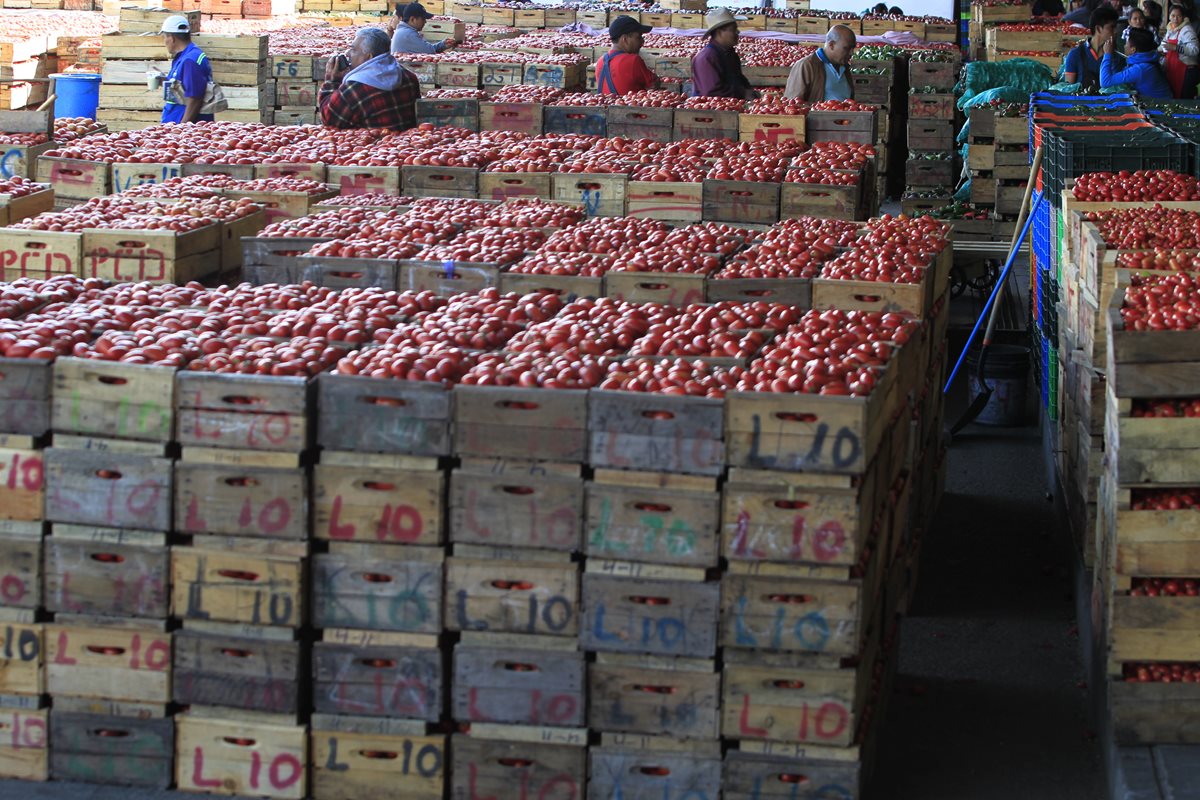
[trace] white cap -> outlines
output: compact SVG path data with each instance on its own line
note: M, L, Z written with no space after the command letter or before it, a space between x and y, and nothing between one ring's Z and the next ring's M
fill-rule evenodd
M160 33L191 33L190 24L186 17L179 15L173 15L165 18Z

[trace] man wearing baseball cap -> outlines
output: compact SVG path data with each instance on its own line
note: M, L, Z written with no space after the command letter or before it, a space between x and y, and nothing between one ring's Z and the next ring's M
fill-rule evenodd
M398 19L391 43L391 52L395 54L424 53L437 53L456 47L458 43L453 39L446 39L436 44L430 43L421 33L427 20L433 17L418 1L405 4L397 4L395 13Z
M754 99L757 95L742 72L740 59L735 49L739 36L737 18L727 9L713 9L705 17L707 43L692 60L693 96L731 97L745 99Z
M643 45L643 36L652 30L651 26L642 25L630 16L622 15L615 18L610 25L609 32L614 48L604 55L596 65L596 85L601 94L618 96L636 91L650 89L657 85L657 78L638 54Z
M187 18L181 15L172 15L165 20L161 28L164 45L172 58L171 67L164 81L164 106L161 123L177 123L213 121L213 114L199 114L209 82L212 80L212 67L207 57L191 40L191 28ZM182 89L184 103L179 102L172 87L177 80Z

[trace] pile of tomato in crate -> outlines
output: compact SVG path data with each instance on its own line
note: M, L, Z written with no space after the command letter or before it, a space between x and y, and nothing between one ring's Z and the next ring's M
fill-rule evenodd
M575 795L661 792L682 782L701 796L751 797L761 781L814 774L849 797L862 792L894 664L894 621L912 590L920 532L933 509L943 457L940 384L945 370L945 229L926 220L882 219L853 230L827 220L820 240L798 234L802 220L763 233L600 219L548 226L573 210L539 204L414 203L431 215L389 218L398 231L434 234L482 214L543 237L541 260L635 256L634 245L678 247L682 230L726 263L768 274L804 251L855 299L909 276L936 296L921 314L743 300L665 303L490 288L469 292L282 284L224 286L123 284L69 277L9 284L0 305L0 420L5 436L0 543L0 609L15 647L0 650L2 713L28 737L0 748L0 771L18 776L295 797L369 797L383 786L425 797L567 786ZM849 231L875 254L871 259L840 243Z

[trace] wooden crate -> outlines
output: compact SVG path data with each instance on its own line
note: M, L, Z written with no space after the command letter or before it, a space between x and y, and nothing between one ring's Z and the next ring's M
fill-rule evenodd
M878 126L878 113L874 111L839 112L829 111L814 111L807 115L805 125L806 140L810 143L822 141L838 141L871 144L877 142Z
M42 451L29 449L0 448L0 519L11 520L39 521L43 519L44 505L44 466L42 458Z
M542 103L494 103L485 101L479 103L479 131L513 131L539 137L542 130Z
M313 715L311 736L312 800L370 800L387 796L403 797L407 800L441 800L446 780L447 738L444 734L428 734L422 722L324 714Z
M53 446L44 451L46 494L46 517L48 521L119 528L134 528L153 531L169 531L172 481L172 465L170 460L157 456L143 453L106 450L79 450Z
M36 168L38 160L42 155L57 146L52 142L47 142L42 144L32 145L10 145L6 146L0 159L0 178L22 177L32 179L36 177ZM20 217L10 219L15 221Z
M318 554L313 557L312 625L319 628L346 628L436 634L442 630L442 599L443 553L440 548L407 547L403 549L385 545L334 542L329 553Z
M185 459L176 463L175 500L175 530L182 533L236 536L254 536L297 541L307 538L307 478L305 469L298 467L278 468L248 465L223 457L227 452L221 450L206 452L198 449L185 452ZM189 456L201 457L218 456L212 461L188 461Z
M313 709L318 713L435 721L440 720L443 702L443 656L437 647L437 637L385 632L336 629L323 631L322 640L313 644Z
M1194 485L1200 482L1200 428L1192 418L1133 417L1132 400L1115 396L1112 386L1114 378L1111 374L1106 425L1108 439L1106 453L1111 473L1119 486L1130 486L1159 484ZM1149 520L1156 512L1131 512L1133 519ZM1131 522L1130 527L1133 532L1143 531L1138 535L1150 535L1149 529ZM1119 508L1127 508L1127 494L1121 493ZM1174 514L1154 520L1167 524ZM1119 370L1114 379L1119 385L1122 378ZM1177 574L1171 570L1154 575ZM1170 536L1169 527L1162 535ZM1123 517L1118 509L1118 520Z
M544 292L572 297L590 297L597 298L603 296L603 279L599 277L591 277L527 274L511 272L503 272L500 276L500 289L502 293L515 292L522 294Z
M464 292L475 292L498 286L500 271L499 264L447 261L401 260L399 266L398 287L400 291L420 292L430 291L440 296L448 297Z
M318 375L318 443L325 449L361 452L400 453L433 456L449 455L451 451L451 421L453 395L439 385L408 381L384 381L363 377L326 374Z
M5 588L1 595L3 606L14 609L35 609L40 606L43 592L42 552L43 544L43 526L40 522L12 521L0 520L0 583Z
M46 625L46 688L50 695L88 698L163 706L171 700L171 634L163 630L162 624L139 620L99 625L100 618L90 617L75 623L60 622Z
M1200 693L1195 685L1187 683L1141 683L1114 677L1108 681L1108 702L1112 715L1113 735L1116 742L1126 745L1171 744L1195 744L1200 741L1193 722L1200 709Z
M1113 576L1113 594L1109 600L1109 644L1110 674L1119 671L1119 665L1113 667L1113 662L1194 661L1195 646L1200 634L1200 602L1196 597L1177 596L1133 596L1128 593L1132 579L1122 576Z
M169 559L166 534L55 524L52 535L45 540L45 567L46 575L44 605L48 611L126 617L167 618L169 610Z
M360 453L324 451L321 463L313 468L313 538L344 542L438 546L445 540L445 526L442 500L446 474L439 470L437 459Z
M222 537L194 537L192 547L174 547L171 553L172 615L179 619L203 620L294 628L302 626L306 618L306 571L307 547L304 543Z
M719 221L770 225L779 220L780 184L749 181L729 181L705 179L703 183L703 219L707 221Z
M691 79L691 57L660 55L654 57L652 69L660 79L669 78L687 82ZM711 138L716 132L704 133L696 131L691 138ZM676 108L676 115L687 110ZM736 134L727 138L736 139ZM736 122L733 129L736 130Z
M49 710L24 709L0 707L0 777L32 781L47 781L49 776L50 737L48 730Z
M587 393L580 390L548 390L512 387L460 386L454 388L454 452L461 456L495 457L584 463L587 453Z
M722 472L724 464L723 434L724 430L723 404L705 398L652 396L637 393L593 390L589 395L588 412L590 462L593 466L687 473L716 476Z
M453 651L453 690L451 696L451 716L460 723L490 722L494 723L576 728L584 724L585 694L585 671L584 654L578 651L574 642L560 637L518 636L466 632Z
M341 195L356 195L376 193L398 195L401 181L401 168L397 166L328 166L326 170L326 180L336 188Z
M448 197L477 198L479 172L478 168L404 165L402 169L402 184L405 193L417 197Z
M305 660L300 643L292 631L277 628L196 621L188 621L174 636L173 700L180 705L234 708L295 716L301 705L300 697L306 680Z
M525 65L522 83L530 85L550 86L567 90L581 90L585 83L585 64L582 59L576 64L551 64L528 61Z
M9 358L0 358L0 433L39 437L44 435L50 428L50 395L51 367L49 363L39 360Z
M82 241L82 233L43 231L30 231L19 229L0 229L0 264L4 264L3 271L5 280L16 280L20 278L49 279L64 275L82 276L84 271Z
M883 441L884 429L903 400L886 379L867 397L837 397L814 395L774 395L736 392L728 394L726 404L726 433L727 461L730 466L789 471L816 471L843 474L860 474L866 471Z
M523 77L523 67L521 63L502 61L496 62L484 62L480 64L480 81L483 88L488 89L505 86L521 84ZM517 106L530 104L512 104ZM503 122L503 115L499 121ZM503 106L509 104L498 104Z
M193 709L176 717L176 784L181 791L297 799L307 797L308 738L306 726L293 724L280 717L244 711Z
M175 724L172 718L142 719L125 716L79 713L55 710L50 713L51 731L50 773L54 780L165 789L172 784L175 749Z
M480 69L478 64L472 63L457 63L444 61L436 63L435 70L436 83L440 87L469 88L480 88Z
M995 144L1001 145L1029 144L1029 120L1025 117L996 117L994 109L986 108L970 109L970 137L992 139Z
M451 540L456 543L533 548L574 552L582 549L584 485L579 464L477 459L464 459L461 466L451 471L449 501Z
M569 134L592 135L604 137L608 135L608 109L603 107L577 106L554 106L543 106L543 132L547 134Z
M797 784L825 787L835 796L852 800L860 800L866 772L859 747L841 748L816 746L790 747L777 743L763 743L759 750L748 749L756 742L743 742L740 749L731 749L726 753L722 786L724 797L738 800L754 797L757 792L763 800L784 800ZM775 786L786 787L778 790L768 789Z
M664 659L652 656L600 653L588 669L588 690L590 698L588 725L592 730L670 737L685 740L717 740L720 729L719 705L720 677L712 661L704 659Z
M954 62L926 62L914 60L908 62L909 87L933 87L951 92L958 80L959 66Z
M953 121L958 110L954 103L954 91L948 91L941 94L930 94L926 93L914 95L908 95L908 119L917 120L940 120Z
M581 203L588 216L623 216L625 212L626 195L628 179L628 175L575 173L554 173L551 177L553 200L562 203Z
M475 131L480 130L480 120L479 101L475 99L451 99L422 98L417 101L417 111L418 123L426 123L463 128Z
M314 71L314 58L310 55L284 55L270 55L268 62L268 70L271 77L287 80L312 79L318 77Z
M862 556L879 504L875 482L881 460L861 480L845 476L732 469L722 494L721 541L722 555L731 562L800 562L849 566L856 564Z
M588 800L601 800L614 797L637 798L712 798L718 796L721 777L720 747L715 743L688 742L676 744L673 750L642 747L636 740L623 745L603 745L589 749Z
M587 483L586 528L586 551L589 557L706 568L716 566L718 554L716 537L712 535L718 525L719 506L712 479L696 476L597 469L594 480Z
M691 138L723 138L737 140L740 134L740 115L735 111L724 111L678 108L674 110L672 139L676 141Z
M866 699L859 690L869 687L870 675L862 676L857 668L838 669L836 664L810 664L818 659L802 656L769 656L744 653L738 654L737 663L726 664L722 677L722 732L726 737L829 746L847 746L853 744L858 733L860 715ZM872 665L868 662L860 670L869 673Z
M498 548L471 548L458 545L446 566L446 626L449 630L502 632L564 636L575 636L578 630L579 582L577 567L567 555L552 552Z
M833 219L852 220L865 218L866 214L863 208L862 188L860 184L847 185L809 184L786 181L781 185L780 196L780 219L788 219L805 216Z
M736 302L778 302L794 306L801 310L810 309L812 300L811 279L747 279L743 278L723 279L712 278L708 280L706 287L709 302L731 301Z
M996 28L985 29L985 46L990 50L1050 53L1060 53L1063 49L1064 41L1067 37L1056 27L1049 27L1043 30L1003 30Z
M606 297L636 303L660 303L681 306L704 301L706 281L705 275L694 273L663 273L628 271L613 269L604 276L604 293Z
M66 199L85 200L95 197L103 196L111 193L111 171L109 165L105 163L74 159L40 156L37 161L37 178L39 182L51 184L55 192L55 197L61 200Z
M908 122L907 138L909 150L947 152L955 149L955 139L956 133L954 123L948 120L923 120L913 119ZM970 155L977 149L973 146L968 149Z
M958 175L957 165L954 159L911 159L906 162L905 176L907 185L914 187L928 187L934 189L940 189L955 185Z
M299 281L340 290L344 289L381 288L391 291L397 284L399 262L393 259L381 258L343 258L323 255L317 256L303 255L295 258Z
M801 652L848 656L857 654L863 648L879 584L875 573L861 579L831 580L833 574L847 575L846 569L824 570L820 567L772 566L761 564L738 573L725 576L721 585L722 624L721 643L727 647L739 647L770 651Z
M1107 315L1108 355L1107 383L1112 396L1119 398L1138 397L1171 398L1196 396L1200 391L1200 345L1193 331L1126 331L1119 312L1124 296L1124 284L1118 283L1110 307L1099 310Z
M184 445L231 448L256 451L301 452L310 446L312 431L308 425L309 385L305 378L269 376L232 375L186 371L178 373L176 397L177 440Z
M671 142L674 126L673 118L674 108L655 108L614 105L607 108L607 135L611 137L644 138L662 142Z
M661 182L629 181L626 190L626 216L666 220L678 222L700 222L703 214L703 182Z
M0 194L0 221L4 226L53 210L54 204L54 194L52 189L47 189L40 191L36 191L31 194L16 198ZM0 157L0 176L7 177L13 176L4 174L9 163Z
M44 624L33 621L35 612L30 609L0 608L0 693L6 697L8 704L14 704L17 698L29 698L34 706L40 705L40 697L45 693Z
M538 727L497 725L476 723L471 725L469 734L455 734L451 741L452 762L450 770L451 782L450 797L461 800L473 797L505 797L518 785L532 797L560 794L565 798L582 799L586 781L587 731Z
M601 652L640 653L651 655L698 658L711 658L715 653L719 597L718 584L703 582L704 570L653 565L621 564L592 560L582 581L583 611L580 640L585 649Z
M478 195L480 199L502 201L512 198L537 198L547 200L551 199L551 173L480 172L478 182Z
M765 141L773 144L798 143L804 144L806 133L806 118L802 115L739 114L738 119L739 140L744 142Z

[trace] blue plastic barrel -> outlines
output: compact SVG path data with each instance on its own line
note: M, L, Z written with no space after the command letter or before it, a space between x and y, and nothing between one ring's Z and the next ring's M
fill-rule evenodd
M53 75L56 97L54 111L54 118L83 117L95 119L99 103L101 76L93 73L58 73Z

